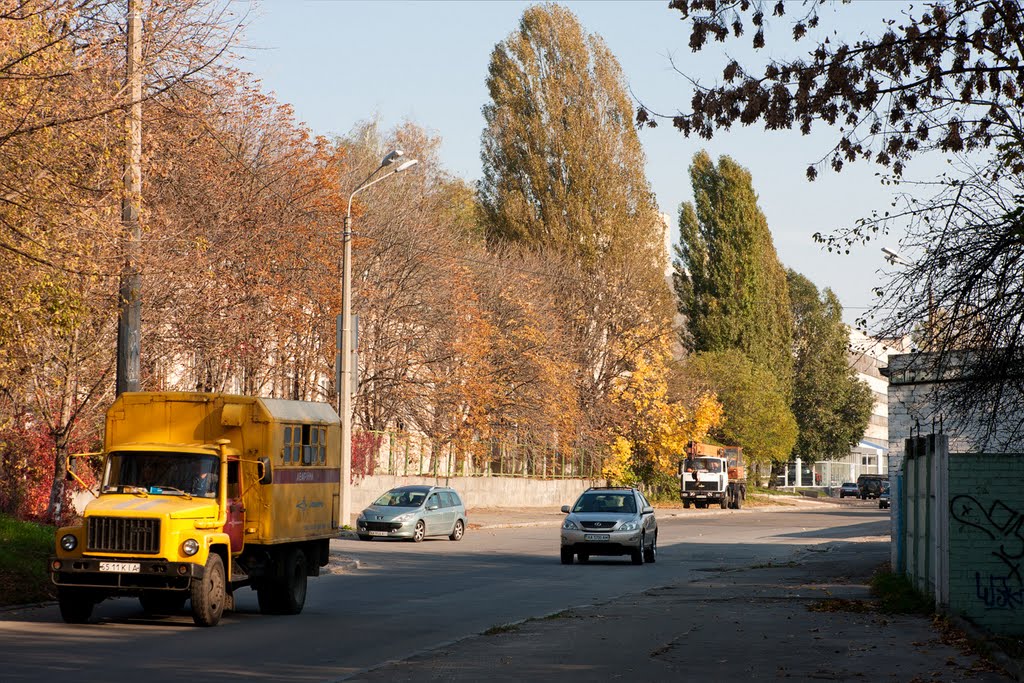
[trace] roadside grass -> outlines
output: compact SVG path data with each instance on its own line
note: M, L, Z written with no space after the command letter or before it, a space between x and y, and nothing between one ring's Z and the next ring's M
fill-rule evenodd
M47 570L47 560L53 549L55 527L20 521L7 515L0 514L0 605L17 605L50 600L54 598L55 592Z
M932 599L916 590L906 576L892 572L888 564L884 564L870 579L871 592L878 599L880 611L887 614L911 614L928 615L934 613L934 603Z
M481 635L488 636L492 636L507 633L512 633L519 630L519 624L503 624L501 625L494 626L484 631Z

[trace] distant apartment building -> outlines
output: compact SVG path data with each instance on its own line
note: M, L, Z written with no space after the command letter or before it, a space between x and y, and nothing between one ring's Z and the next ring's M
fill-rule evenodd
M851 329L848 362L855 371L858 379L870 386L874 400L871 414L864 434L859 443L852 447L846 457L814 464L815 483L824 486L837 486L844 482L855 481L860 474L888 473L889 430L888 425L888 381L881 371L887 365L889 355L905 352L906 343L896 340L885 340L871 337L858 330ZM801 481L804 486L811 482Z

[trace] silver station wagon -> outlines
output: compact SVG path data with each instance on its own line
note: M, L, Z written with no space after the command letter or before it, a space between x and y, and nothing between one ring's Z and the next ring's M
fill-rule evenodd
M360 539L368 541L377 538L400 538L419 542L429 536L447 536L450 540L459 541L464 535L467 523L466 510L458 494L452 488L421 485L397 487L386 492L360 513L356 521L356 530Z

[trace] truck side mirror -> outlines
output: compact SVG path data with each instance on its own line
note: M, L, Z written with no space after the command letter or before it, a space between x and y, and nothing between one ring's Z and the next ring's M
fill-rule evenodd
M266 457L258 459L257 463L258 469L259 483L263 485L273 484L272 473L270 465L270 459Z

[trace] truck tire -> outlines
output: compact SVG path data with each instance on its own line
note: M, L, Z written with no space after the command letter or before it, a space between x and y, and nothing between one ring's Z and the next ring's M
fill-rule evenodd
M58 587L58 604L63 622L71 624L83 624L88 622L92 614L95 603L94 596L87 591L82 589L65 587Z
M683 505L684 509L690 509L691 505L691 501L688 499L684 499L683 501Z
M281 569L284 576L264 579L256 586L258 603L262 614L293 615L301 613L306 596L308 573L305 554L299 549L293 549L284 555L283 563Z
M734 509L738 510L742 508L743 500L745 496L745 489L740 489L736 494L734 501Z
M306 557L303 551L299 549L293 549L287 556L285 567L286 575L282 585L282 591L280 603L282 614L291 615L299 614L303 609L307 591L308 574Z
M189 596L186 592L159 590L144 592L139 598L140 604L144 612L148 615L168 615L177 613L183 608L185 603Z
M194 581L191 588L191 604L193 621L197 625L206 627L218 625L227 602L226 577L223 561L217 553L211 553L207 561L202 580Z
M731 493L730 495L727 491L721 498L719 502L720 504L720 508L724 510L730 508Z

